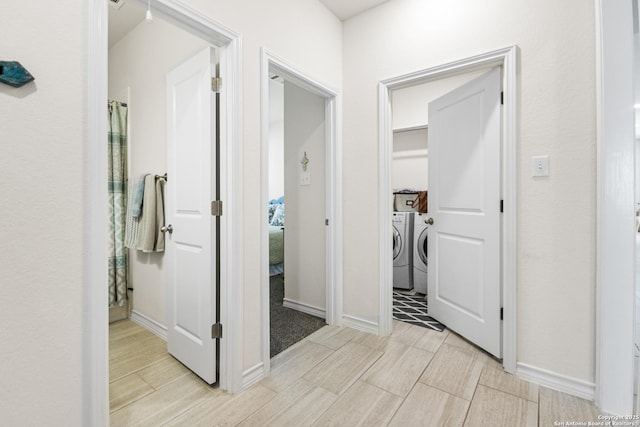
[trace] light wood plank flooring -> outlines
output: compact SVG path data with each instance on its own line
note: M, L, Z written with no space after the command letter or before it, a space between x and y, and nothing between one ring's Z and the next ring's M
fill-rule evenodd
M394 333L389 337L378 337L351 329L327 326L272 359L272 375L242 393L232 395L209 386L167 354L165 342L140 326L125 320L110 325L110 401L112 426L384 426L550 426L569 421L580 422L597 421L598 409L590 402L532 384L505 373L498 361L449 331L439 332L399 322L394 322Z

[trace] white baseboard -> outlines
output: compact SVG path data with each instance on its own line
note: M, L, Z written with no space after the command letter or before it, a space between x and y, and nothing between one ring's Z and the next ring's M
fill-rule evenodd
M303 303L284 298L283 301L283 306L288 308L293 309L321 318L326 319L326 310L318 307L313 306Z
M261 362L243 372L243 390L245 390L265 377L264 370L264 364L265 363Z
M521 378L540 385L559 391L578 397L593 401L595 397L595 384L560 374L540 368L522 363L517 363L516 370L516 375Z
M163 325L158 322L139 312L132 310L130 318L131 321L147 329L165 341L167 340L167 328Z
M347 315L343 315L342 322L342 326L347 326L360 331L377 335L379 334L379 327L378 323L373 322L355 317Z

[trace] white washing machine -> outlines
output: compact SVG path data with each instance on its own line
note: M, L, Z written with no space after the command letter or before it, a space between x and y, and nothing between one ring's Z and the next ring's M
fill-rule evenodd
M415 291L427 295L427 287L428 261L427 250L429 226L426 222L429 216L425 213L416 213L414 219L413 259L413 281Z
M404 289L413 289L413 238L414 212L393 212L393 287Z

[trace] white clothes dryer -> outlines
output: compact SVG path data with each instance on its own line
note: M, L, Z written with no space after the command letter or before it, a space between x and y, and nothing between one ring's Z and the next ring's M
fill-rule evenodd
M426 222L429 216L425 213L416 213L414 221L413 258L413 281L415 291L427 295L428 255L427 250L429 226Z
M392 217L393 226L393 287L404 289L413 289L413 236L414 212L393 212L393 219Z

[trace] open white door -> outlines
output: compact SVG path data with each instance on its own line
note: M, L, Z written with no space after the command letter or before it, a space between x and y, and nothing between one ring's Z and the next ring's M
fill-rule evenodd
M216 382L216 352L217 340L212 338L212 326L216 321L216 234L215 219L211 212L211 203L215 198L217 173L216 166L216 122L215 95L212 91L212 78L215 72L216 57L214 48L207 48L186 61L167 74L167 160L166 223L172 230L167 230L165 265L167 273L167 332L168 352L211 385Z
M502 358L501 331L500 219L501 140L501 117L500 110L501 70L497 68L429 103L429 218L433 223L429 230L428 249L428 296L429 314L453 330L498 358Z

